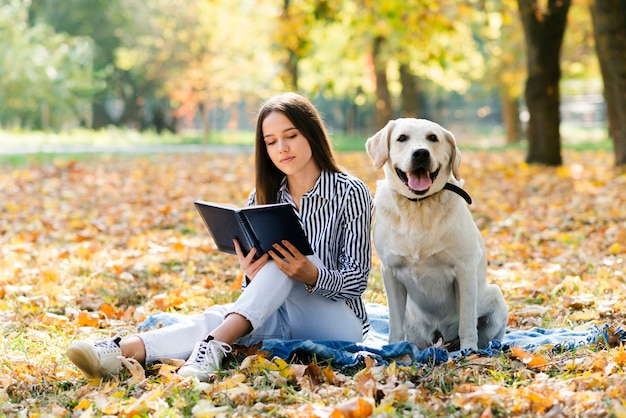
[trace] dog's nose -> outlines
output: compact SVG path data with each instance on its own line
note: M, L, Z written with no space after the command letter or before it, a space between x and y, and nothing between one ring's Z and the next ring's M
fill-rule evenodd
M430 155L428 149L417 149L413 151L412 156L412 160L413 164L420 165L424 165L429 162Z

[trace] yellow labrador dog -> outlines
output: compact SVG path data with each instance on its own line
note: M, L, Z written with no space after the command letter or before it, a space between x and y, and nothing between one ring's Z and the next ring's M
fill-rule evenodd
M451 350L484 348L493 338L502 339L508 320L508 309L499 286L486 282L486 252L483 239L465 202L472 203L469 195L460 187L463 183L459 174L460 154L453 134L436 123L423 119L404 118L391 121L382 129L367 140L366 148L376 170L384 167L385 178L378 182L375 197L376 217L373 231L375 248L381 261L384 284L388 302L390 327L389 343L408 340L423 348L442 342Z

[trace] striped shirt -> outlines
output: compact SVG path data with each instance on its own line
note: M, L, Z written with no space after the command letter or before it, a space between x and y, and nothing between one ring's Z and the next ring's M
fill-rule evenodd
M362 322L364 336L370 327L364 303L361 297L366 288L371 265L372 252L370 234L373 211L373 201L368 187L360 180L346 173L334 173L323 170L314 187L301 198L299 215L305 232L313 250L326 267L318 269L318 279L312 292L318 292L325 297L334 301L343 300ZM291 203L295 210L296 205L288 190L285 177L276 198L279 203ZM254 205L256 193L252 192L247 205Z

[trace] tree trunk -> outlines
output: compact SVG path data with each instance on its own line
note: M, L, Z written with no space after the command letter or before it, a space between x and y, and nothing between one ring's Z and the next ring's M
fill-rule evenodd
M105 127L114 123L114 122L104 106L101 104L102 95L98 95L97 97L93 99L92 106L92 115L91 128L97 130Z
M500 88L500 96L503 121L507 144L511 144L518 143L520 139L519 106L517 98L512 96L504 89L504 88Z
M207 145L209 140L210 134L210 125L211 95L211 91L208 80L207 81L204 94L204 99L202 109L202 132L201 145L203 146Z
M299 56L297 51L286 47L287 58L284 64L284 82L287 90L298 91L299 76L298 67L300 57ZM281 23L287 26L291 26L290 8L291 0L283 0L283 8L281 18L282 22Z
M295 52L290 50L288 53L288 60L286 64L286 68L287 78L286 83L289 89L294 91L298 91L299 77L298 65L299 61L299 56Z
M386 71L387 69L386 62L380 57L382 46L385 41L384 37L378 36L374 39L373 50L373 58L376 81L376 107L375 116L376 130L383 128L390 119L392 119L392 113L391 96L389 91Z
M527 53L527 65L528 77L526 82L525 97L530 117L528 125L528 151L526 161L530 163L537 163L556 166L562 164L560 149L560 92L559 87L560 75L560 52L571 0L548 0L547 10L541 10L536 0L518 0L518 4L526 39Z
M409 72L409 68L407 64L401 64L399 70L400 80L402 88L401 93L401 113L402 117L408 117L415 118L420 117L419 98L419 86L417 77L416 77Z
M604 84L604 94L607 110L609 133L614 143L615 165L626 165L626 10L623 0L595 0L591 6L591 11L594 30L595 44Z

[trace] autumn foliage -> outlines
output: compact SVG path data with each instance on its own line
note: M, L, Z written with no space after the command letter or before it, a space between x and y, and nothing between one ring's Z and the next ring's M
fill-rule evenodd
M215 303L231 302L238 294L241 277L234 257L217 252L192 203L199 198L243 205L253 182L252 157L248 154L229 155L208 153L191 155L107 156L72 158L0 168L0 416L244 416L329 417L410 416L626 416L626 355L620 341L610 340L562 353L547 347L531 352L516 348L497 357L472 356L435 366L378 365L369 360L359 370L336 370L323 361L270 358L255 348L239 347L229 366L213 383L203 384L176 376L177 362L142 368L130 361L120 378L87 381L65 357L65 350L73 339L104 337L123 329L133 331L152 312L196 313ZM511 313L509 326L516 329L565 327L571 329L608 324L617 327L625 323L626 299L626 174L613 168L610 152L565 152L562 168L525 165L523 151L484 152L464 151L461 172L474 203L469 207L484 237L488 253L488 279L501 286ZM378 174L364 153L340 154L340 162L375 191ZM376 254L365 301L386 304Z

